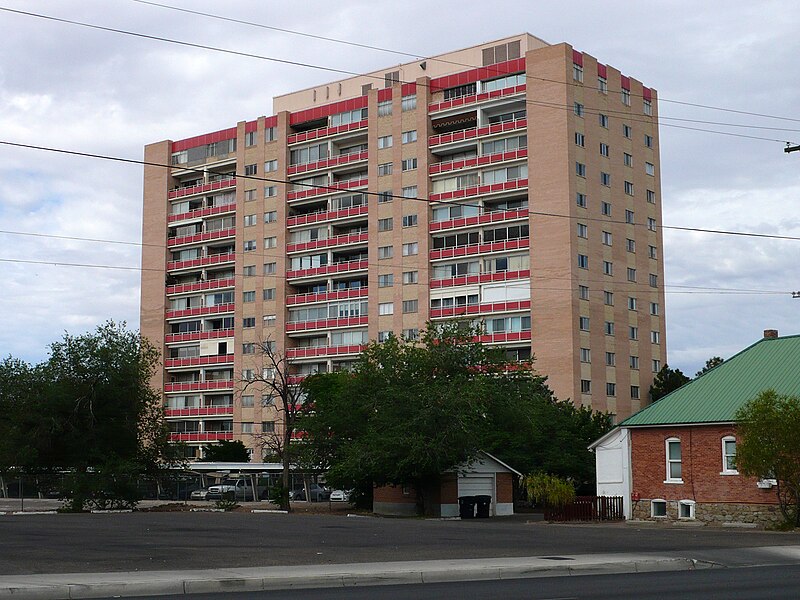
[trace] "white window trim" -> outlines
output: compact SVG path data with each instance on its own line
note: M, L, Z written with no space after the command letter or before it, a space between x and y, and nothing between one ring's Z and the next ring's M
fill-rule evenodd
M727 465L725 449L725 442L730 441L736 442L735 436L730 435L728 436L724 436L721 440L722 465L722 469L720 475L726 476L733 475L739 475L739 471L736 469L728 469L726 465Z
M679 520L695 520L696 516L695 513L696 501L688 499L683 499L678 502L678 516ZM681 516L681 506L688 506L690 513L688 517Z
M665 439L665 459L666 477L664 481L665 484L683 484L684 482L682 478L670 478L670 466L671 462L669 456L669 443L674 442L681 443L680 438L673 437ZM683 470L682 467L682 444L681 447L681 474Z
M650 503L651 507L651 518L658 519L668 519L668 510L667 512L668 504L665 499L657 498L656 499L652 499ZM653 509L653 505L656 503L663 503L665 508L665 515L655 515Z

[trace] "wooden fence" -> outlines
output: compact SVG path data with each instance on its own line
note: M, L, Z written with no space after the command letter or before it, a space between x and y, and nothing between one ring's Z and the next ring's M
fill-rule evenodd
M573 503L560 507L548 508L545 512L545 520L562 522L573 521L615 521L624 519L623 506L623 496L578 496Z

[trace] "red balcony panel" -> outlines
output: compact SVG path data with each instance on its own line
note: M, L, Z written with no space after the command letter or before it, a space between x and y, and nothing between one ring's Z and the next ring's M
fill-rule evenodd
M286 253L312 250L322 248L352 244L365 243L368 241L368 233L362 233L360 234L349 234L337 236L321 240L288 244L286 246Z
M527 188L528 184L528 178L509 181L502 183L476 186L453 191L429 195L429 201L443 201L502 192L516 189Z
M172 294L219 289L229 287L233 287L235 284L235 278L224 278L193 283L179 284L166 287L166 294Z
M183 261L167 261L167 271L189 268L193 268L236 261L235 260L235 253L233 252L223 254L219 254Z
M287 377L287 381L289 384L296 385L300 384L305 379L306 375L292 375Z
M525 92L526 88L525 83L517 86L513 86L501 89L470 96L465 96L444 101L437 103L433 103L429 105L429 113L432 113L460 106L468 105L483 101Z
M168 358L164 359L164 368L179 367L202 366L208 365L225 364L234 363L234 354L227 354L225 355L216 355L181 358Z
M181 188L169 191L168 196L169 199L173 199L196 194L207 193L213 191L234 187L236 186L236 178L230 178L219 181L188 187Z
M287 218L287 227L311 224L357 216L368 215L368 207L367 205L352 208L334 211L326 211L295 216Z
M164 392L186 392L190 391L225 390L232 390L235 384L234 380L213 380L201 382L169 382L164 384Z
M324 275L351 271L364 270L368 269L368 260L353 261L324 266L313 268L287 271L286 275L287 279L319 276Z
M496 211L480 215L430 223L429 228L431 232L493 223L513 220L528 217L528 209L517 209L519 210Z
M165 334L165 343L173 343L193 341L230 337L234 336L234 329L219 329L221 330L209 331L203 331L183 333L169 334Z
M198 209L184 213L172 214L168 215L168 223L172 223L178 221L188 220L230 212L236 212L236 203L231 203L217 206Z
M369 125L367 119L361 121L344 125L333 127L326 127L290 135L287 138L287 145L318 139L325 137L366 128Z
M472 305L461 307L452 307L430 310L430 317L433 318L483 314L508 312L524 310L529 310L531 305L530 300L515 301L488 303Z
M235 308L235 303L226 303L218 305L170 311L166 311L166 319L179 318L195 316L233 312Z
M447 279L431 280L429 285L433 289L438 288L480 284L522 279L530 277L530 270L525 270L516 271L507 271L496 273L490 273L461 276Z
M290 201L334 193L362 187L367 187L368 183L368 179L364 178L363 179L346 181L334 182L326 186L310 187L304 190L287 192L286 197L287 201Z
M286 357L290 359L310 358L317 357L346 355L359 354L367 346L363 345L348 345L346 346L332 346L314 347L290 348L286 350Z
M469 159L435 163L429 166L429 174L432 175L478 166L482 166L520 159L527 156L527 148L517 150L481 156Z
M343 300L364 297L368 296L368 288L364 287L363 288L313 293L291 295L286 297L286 305L293 305L335 300Z
M208 407L179 409L165 409L165 417L199 417L206 416L229 415L233 415L233 405L225 407Z
M337 166L344 165L366 160L368 159L368 151L365 151L333 156L323 160L310 163L289 166L287 169L287 175L294 175L315 170L332 168Z
M307 330L359 326L368 324L368 316L360 316L358 317L348 317L328 319L313 321L297 322L287 323L285 328L287 332L303 331Z
M521 332L507 332L488 334L474 337L474 341L478 341L482 343L497 343L506 342L527 341L531 340L531 331L523 331Z
M194 433L170 433L170 441L195 442L210 442L228 440L233 440L233 432L211 432L201 433L198 432Z
M220 230L200 233L194 235L169 238L167 242L168 246L174 246L211 240L226 238L235 236L236 232L236 228L228 228Z
M470 128L453 132L435 135L429 137L429 146L434 146L471 139L487 135L527 128L527 119L521 119L488 125L478 128Z
M443 249L431 250L429 256L430 260L435 260L495 252L516 249L529 246L530 238L521 238L519 239L502 241Z

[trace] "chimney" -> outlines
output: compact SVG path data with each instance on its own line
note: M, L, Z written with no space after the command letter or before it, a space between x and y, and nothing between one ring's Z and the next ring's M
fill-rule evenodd
M768 329L764 330L763 335L764 339L777 339L778 337L778 330L772 329Z

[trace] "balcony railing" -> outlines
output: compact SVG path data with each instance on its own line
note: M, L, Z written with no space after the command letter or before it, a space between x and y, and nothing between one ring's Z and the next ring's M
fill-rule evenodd
M233 312L235 308L235 303L224 303L222 304L177 310L166 310L166 319L189 317Z
M343 165L351 164L357 162L363 161L368 159L368 150L354 152L334 156L318 161L302 164L292 165L287 168L287 175L293 175L323 169L327 169Z
M287 192L286 197L287 201L297 200L302 199L319 196L326 194L330 194L362 187L367 187L368 183L368 178L334 182L324 185L314 186L310 186L306 189Z
M356 317L347 317L326 319L311 321L293 322L287 323L285 328L287 333L299 331L303 331L319 329L326 329L367 325L368 323L368 315Z
M527 341L531 341L531 330L526 331L516 332L504 332L488 334L474 337L474 341L488 344L508 342Z
M186 367L212 365L233 363L234 359L234 354L226 354L224 355L217 355L190 357L178 358L168 358L164 359L164 368Z
M511 271L506 271L495 273L488 273L460 276L444 279L434 279L430 281L430 288L452 287L464 285L470 285L508 281L529 278L530 276L530 269L525 270Z
M168 214L168 223L205 217L236 211L236 203L229 203L216 206L196 209L183 213Z
M289 135L287 138L287 144L293 144L316 139L366 128L369 122L365 119L361 121L333 127L324 127L304 132Z
M509 87L473 95L459 97L429 105L429 113L432 113L452 108L471 104L491 99L513 95L525 92L526 88L525 84Z
M517 210L495 211L475 216L454 219L443 221L431 222L428 229L433 232L457 228L488 224L509 221L528 217L529 212L528 209L515 209Z
M289 359L296 359L329 356L351 355L361 353L366 346L364 345L347 345L343 346L300 347L286 349L286 357Z
M167 239L167 245L171 247L180 245L200 242L225 238L230 237L234 237L236 233L235 227L232 227L213 231L209 231L186 236L178 236Z
M527 126L527 118L519 119L496 123L480 127L469 128L452 132L435 135L429 137L429 146L431 147L449 143L473 139L488 135L523 129Z
M195 442L202 442L227 441L233 439L233 432L195 432L191 433L170 433L170 441Z
M480 156L472 158L431 164L429 168L429 174L432 175L468 168L485 166L519 159L527 157L527 148L524 148L516 150Z
M225 338L234 336L234 329L218 329L220 330L190 332L182 333L165 334L165 343L173 343L195 341L207 339Z
M531 305L530 300L522 300L518 301L511 301L477 304L465 306L430 309L430 318L437 318L452 317L466 315L475 315L491 313L498 313L525 310L529 310Z
M235 278L220 278L222 279L217 279L191 283L186 283L167 286L166 291L167 294L172 294L219 289L229 287L233 287L235 284Z
M167 271L207 266L231 262L235 262L235 252L228 252L230 253L216 254L198 258L181 261L167 261Z
M232 177L208 183L192 186L182 187L168 191L168 198L171 199L214 191L228 188L236 186L236 177Z
M498 252L528 247L530 243L530 238L526 237L512 240L508 240L463 246L441 249L431 250L429 256L430 260L444 259L471 255Z
M329 265L304 269L287 271L286 275L287 279L294 279L319 276L354 271L366 270L369 264L367 260L356 260Z
M222 389L229 390L233 389L235 382L234 380L227 380L222 379L218 380L191 382L169 382L164 384L164 392L180 392L195 391L218 390Z
M368 206L365 205L346 209L329 211L327 210L289 217L286 219L287 227L291 227L341 219L352 217L360 216L368 214Z
M203 407L194 408L172 409L169 408L165 409L165 417L197 417L208 416L229 415L233 414L233 405L227 406Z
M366 233L346 234L332 237L324 239L305 242L290 243L286 245L286 252L288 253L312 250L322 248L326 248L336 246L342 246L367 243L368 239L368 234Z
M286 297L286 305L292 305L303 304L335 300L342 300L365 297L368 296L368 287L362 287L362 288L311 293L291 295Z
M432 194L429 195L429 201L444 201L474 196L491 194L520 189L528 187L528 178L512 180L501 183L480 185L447 192Z

